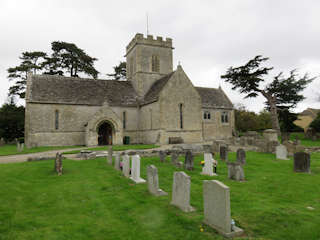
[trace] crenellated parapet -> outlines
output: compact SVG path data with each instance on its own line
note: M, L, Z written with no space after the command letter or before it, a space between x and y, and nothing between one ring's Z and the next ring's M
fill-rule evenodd
M126 53L128 54L135 45L140 44L149 45L153 46L169 48L173 49L172 44L172 39L170 38L166 38L165 41L162 37L158 36L157 35L156 40L153 35L147 35L147 37L144 37L144 35L140 33L137 33L127 46L126 49Z

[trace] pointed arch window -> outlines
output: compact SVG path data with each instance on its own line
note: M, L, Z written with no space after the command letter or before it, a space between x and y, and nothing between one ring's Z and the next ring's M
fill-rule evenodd
M180 123L180 129L183 129L183 105L181 102L179 105L179 109Z
M221 122L224 123L228 123L229 121L228 117L229 119L229 115L228 112L225 111L221 113Z
M155 55L153 55L152 58L152 72L160 72L160 61L159 56Z
M205 111L203 115L203 117L205 120L210 119L211 119L211 113L209 111Z
M55 129L58 130L59 128L59 112L57 109L55 112Z
M124 110L123 115L123 129L126 129L126 113Z

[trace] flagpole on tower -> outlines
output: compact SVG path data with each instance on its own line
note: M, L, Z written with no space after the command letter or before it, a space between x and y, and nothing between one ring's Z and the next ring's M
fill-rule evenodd
M149 35L149 24L148 15L148 11L146 14L147 26L146 24L147 31L147 35Z

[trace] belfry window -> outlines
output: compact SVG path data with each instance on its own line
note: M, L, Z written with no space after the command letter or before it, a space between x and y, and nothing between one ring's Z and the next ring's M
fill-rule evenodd
M211 113L209 111L205 111L203 115L203 118L206 119L211 119Z
M225 111L221 113L221 122L224 123L228 123L229 122L228 117L229 113L228 115L228 112L225 112Z
M179 108L180 122L180 129L183 129L183 105L181 104L179 104Z
M152 72L160 72L160 63L159 56L155 55L153 55L152 58Z
M59 128L59 112L57 109L55 112L55 129L58 130Z

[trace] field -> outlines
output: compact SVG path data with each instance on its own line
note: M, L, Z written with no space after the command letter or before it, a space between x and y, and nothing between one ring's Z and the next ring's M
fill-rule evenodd
M153 164L158 167L160 187L170 195L156 198L148 193L146 184L135 185L130 179L125 178L111 166L106 164L106 159L100 158L80 161L64 160L63 165L64 174L58 177L53 171L53 161L30 162L0 165L0 173L2 184L0 203L0 240L41 239L69 239L137 239L141 240L160 239L224 239L202 223L203 213L202 181L208 179L217 179L230 187L232 216L235 220L237 225L243 228L246 235L241 239L320 239L320 153L313 154L311 165L312 174L294 173L292 160L288 161L276 160L273 154L268 154L248 152L245 170L246 182L237 182L227 179L227 169L225 163L219 161L218 171L219 177L210 177L200 175L201 168L200 163L202 156L195 157L195 171L185 171L191 178L191 203L197 210L192 213L184 213L175 207L170 205L173 172L182 170L171 165L168 157L166 163L160 163L157 157L142 158L141 165L141 176L146 179L146 165ZM234 159L236 153L229 153L229 158Z

